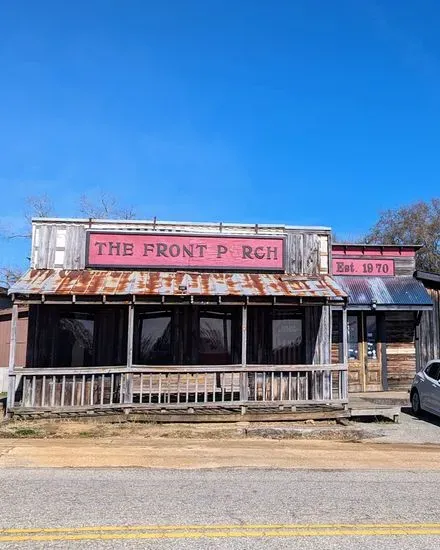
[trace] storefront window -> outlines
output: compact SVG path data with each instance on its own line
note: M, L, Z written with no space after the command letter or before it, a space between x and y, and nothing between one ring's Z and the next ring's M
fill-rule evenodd
M109 305L104 307L95 305L87 306L73 306L69 308L49 305L30 307L30 314L28 349L28 365L36 367L77 367L100 366L119 366L127 363L127 308Z
M265 307L253 307L248 309L248 342L247 359L250 364L300 364L304 362L303 327L303 316L298 310L284 309L273 309Z
M159 365L211 365L234 364L241 362L241 308L212 308L181 306L175 306L165 309L154 307L143 307L135 310L134 357L134 364Z
M199 358L200 364L207 365L211 364L214 365L228 364L232 363L232 348L231 335L232 313L219 311L201 311L199 321Z
M67 313L59 318L59 329L58 336L56 340L57 350L56 354L57 358L57 363L61 366L79 367L84 366L89 366L93 364L94 346L94 328L95 322L93 313Z
M366 315L366 332L367 354L367 358L371 360L377 360L377 320L375 315Z
M348 356L349 360L359 360L359 334L358 315L348 315L347 318L348 340Z
M173 363L172 336L172 312L169 310L154 310L152 311L144 311L139 314L137 318L137 342L134 359L135 363L140 364L164 365Z

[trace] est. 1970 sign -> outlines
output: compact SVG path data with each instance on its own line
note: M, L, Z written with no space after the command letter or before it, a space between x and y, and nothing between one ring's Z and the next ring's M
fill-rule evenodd
M112 233L90 231L87 235L87 245L86 262L89 267L112 268L200 269L278 271L284 270L284 238L235 236L185 235L178 234Z
M365 259L333 258L333 275L347 275L370 276L394 276L395 272L394 260L390 259L377 259L371 258Z

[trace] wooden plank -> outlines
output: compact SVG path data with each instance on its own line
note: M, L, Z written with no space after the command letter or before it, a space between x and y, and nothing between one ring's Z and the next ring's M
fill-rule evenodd
M63 267L66 269L76 270L80 270L85 268L86 229L84 225L75 225L69 224L66 228L64 259L64 263Z
M192 373L209 371L215 373L243 372L241 365L227 366L229 365L209 366L205 365L195 366L149 366L133 366L130 370L126 367L97 367L73 368L16 368L12 371L14 375L40 375L44 374L48 375L89 375L93 373L96 375L102 374L141 373L183 373ZM304 372L312 370L346 370L346 366L341 363L339 364L321 364L313 366L309 364L299 365L272 365L258 364L246 365L245 372L260 372L264 370L267 372Z
M11 326L10 341L9 354L8 377L8 384L7 405L6 416L9 417L9 411L15 404L15 394L16 390L15 385L16 379L14 372L16 357L17 330L18 316L18 306L15 302L12 307L11 320Z
M127 369L131 369L133 362L133 350L134 328L134 305L132 302L128 307L128 317L127 340ZM127 373L125 378L126 378L124 401L126 403L133 403L133 375Z
M329 410L323 408L321 411L303 411L287 412L283 411L275 412L247 412L244 416L240 413L230 412L227 415L220 411L219 413L204 414L198 413L191 416L191 423L202 423L207 422L211 423L240 422L244 421L249 422L297 421L301 421L309 419L324 420L350 417L350 412L341 407ZM147 412L136 410L130 412L130 418L135 421L143 421L159 423L172 423L179 422L188 423L188 412L173 412L167 413ZM14 407L12 413L25 417L41 411L30 411ZM110 408L108 414L100 419L112 422L120 420L120 414L114 414ZM55 414L51 410L44 411L48 417L58 417L64 414L71 416L72 411L68 409ZM87 414L91 409L84 409L77 413Z
M245 369L247 365L247 343L248 311L247 305L242 306L242 337L241 360L243 369ZM244 400L248 399L249 386L248 385L248 374L243 372L240 376L240 399Z

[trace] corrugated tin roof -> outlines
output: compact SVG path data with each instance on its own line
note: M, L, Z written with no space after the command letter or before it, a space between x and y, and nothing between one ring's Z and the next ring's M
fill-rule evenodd
M343 276L336 276L335 279L342 288L349 295L349 305L358 306L370 306L374 302L379 306L420 306L432 306L431 299L422 283L412 277L377 277Z
M415 272L415 277L420 280L425 284L426 283L430 284L439 285L440 283L440 274L431 272L427 272L419 270Z
M336 299L344 299L346 295L330 276L309 277L281 274L226 273L127 271L114 271L92 270L71 271L50 269L48 270L30 270L9 290L10 294L38 295L161 295L238 296L273 296L310 297Z

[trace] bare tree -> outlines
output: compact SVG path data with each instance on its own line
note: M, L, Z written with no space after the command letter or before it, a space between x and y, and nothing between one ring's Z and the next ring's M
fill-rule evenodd
M46 218L52 216L54 213L54 209L52 201L46 193L42 195L28 197L25 202L26 202L25 217L30 224L33 218Z
M80 198L79 207L81 214L88 218L97 219L134 219L136 215L134 208L130 207L126 208L120 206L117 199L112 195L105 193L101 193L98 200L93 200L88 196L83 194Z
M22 268L16 267L0 267L0 287L8 288L18 280L22 276L23 272Z
M51 199L46 195L40 195L38 196L31 196L26 199L25 203L23 227L19 230L8 227L1 228L0 232L0 236L6 239L14 239L18 238L29 239L32 237L32 218L50 217L54 211ZM0 285L8 288L18 280L23 273L23 268L4 264L0 266Z
M333 232L332 235L332 240L334 244L347 244L360 243L365 241L365 236L360 236L359 234L345 233L337 233Z
M42 218L49 217L55 213L52 202L48 195L31 196L25 199L24 218L23 227L18 230L7 226L0 228L0 236L8 238L22 238L29 239L32 235L32 218Z
M408 206L386 211L381 213L377 222L366 237L364 242L368 244L390 244L394 245L417 244L423 246L418 253L416 263L417 269L440 273L440 199L435 198L427 202L421 201Z

